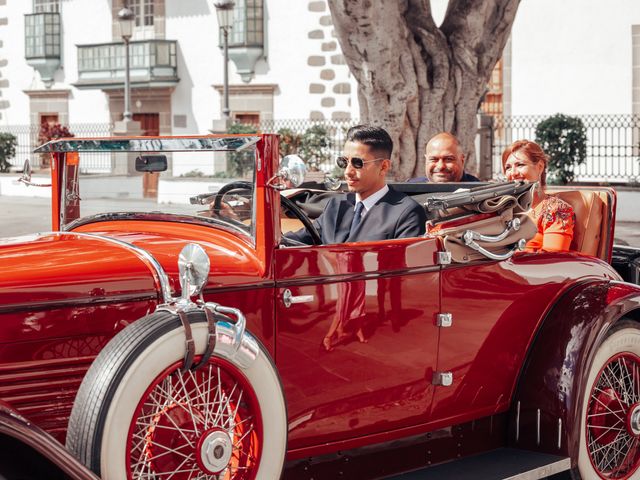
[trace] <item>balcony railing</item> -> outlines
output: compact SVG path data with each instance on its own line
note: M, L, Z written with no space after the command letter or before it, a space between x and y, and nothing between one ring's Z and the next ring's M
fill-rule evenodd
M133 87L162 87L175 85L179 80L177 73L177 42L165 40L130 41L130 79ZM114 89L123 87L125 74L125 50L124 43L106 43L108 44L78 45L78 82L74 85L78 88L91 88Z

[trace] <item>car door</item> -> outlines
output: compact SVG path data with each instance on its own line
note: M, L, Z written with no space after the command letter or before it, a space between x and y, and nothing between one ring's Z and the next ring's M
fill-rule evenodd
M518 375L537 327L554 301L571 283L570 279L597 275L593 262L574 261L570 255L556 254L521 254L504 261L479 260L468 264L453 264L443 267L441 275L442 311L451 314L450 327L441 329L439 346L438 371L452 374L452 385L436 387L430 419L435 422L444 419L451 423L462 422L506 411L509 407Z
M428 417L433 393L432 378L436 360L438 333L434 318L439 309L439 266L435 264L436 241L432 239L410 239L322 246L281 247L275 251L276 277L276 362L283 382L289 417L289 449L297 448L387 431L424 422Z

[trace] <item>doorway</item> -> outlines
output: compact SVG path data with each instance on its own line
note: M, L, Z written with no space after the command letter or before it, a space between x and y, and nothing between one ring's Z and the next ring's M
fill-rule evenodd
M159 136L159 113L134 113L132 117L134 121L140 122L143 137L144 136ZM158 194L159 173L145 173L143 176L143 198L157 198Z

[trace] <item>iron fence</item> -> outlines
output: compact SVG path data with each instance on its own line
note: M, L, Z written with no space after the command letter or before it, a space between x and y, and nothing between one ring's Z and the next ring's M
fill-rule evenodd
M358 124L358 120L351 119L337 120L323 120L286 119L282 120L262 120L259 125L260 132L278 133L282 135L280 142L292 141L289 135L292 133L298 136L292 142L298 142L296 148L305 161L310 162L319 169L329 172L335 167L334 158L341 154L348 129L353 126Z
M622 114L620 115L577 115L585 126L587 138L587 156L584 164L572 166L576 182L640 183L640 114ZM535 129L538 124L550 116L514 116L510 117L497 117L493 128L493 174L502 172L501 155L504 149L514 141L521 139L535 140Z
M579 115L587 131L587 157L585 163L574 166L575 182L640 183L640 115ZM311 161L324 171L330 171L334 167L333 159L340 154L349 128L359 122L355 119L333 120L280 119L276 120L263 120L255 127L256 131L279 133L283 134L283 140L295 143L295 148L307 161ZM535 127L549 116L526 116L496 117L493 128L492 164L494 175L502 171L501 152L512 142L519 139L535 139ZM35 125L0 126L0 132L7 132L16 136L18 144L15 157L9 161L15 168L20 169L25 159L29 158L35 168L39 168L43 159L31 152L38 144L39 126ZM86 173L111 172L112 160L109 154L97 153L85 153L80 159L81 171ZM113 124L71 124L68 129L77 137L99 137L112 135Z
M14 125L12 126L0 126L0 132L13 134L17 140L16 155L8 162L17 169L21 169L25 160L28 159L35 170L41 168L47 159L41 155L34 154L33 150L39 145L38 136L40 125ZM111 154L86 152L80 156L80 168L83 173L107 173L111 171ZM69 130L76 137L98 137L111 136L113 131L113 125L108 123L101 124L97 123L93 124L86 123L84 124L72 124L68 126Z

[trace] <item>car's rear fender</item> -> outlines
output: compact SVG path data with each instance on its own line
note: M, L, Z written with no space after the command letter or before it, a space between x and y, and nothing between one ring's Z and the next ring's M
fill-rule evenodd
M577 285L562 296L541 324L531 345L520 374L510 413L508 442L511 446L569 456L576 460L580 436L581 404L586 387L586 378L595 353L612 326L624 317L640 322L640 288L631 284L614 281L592 281Z

